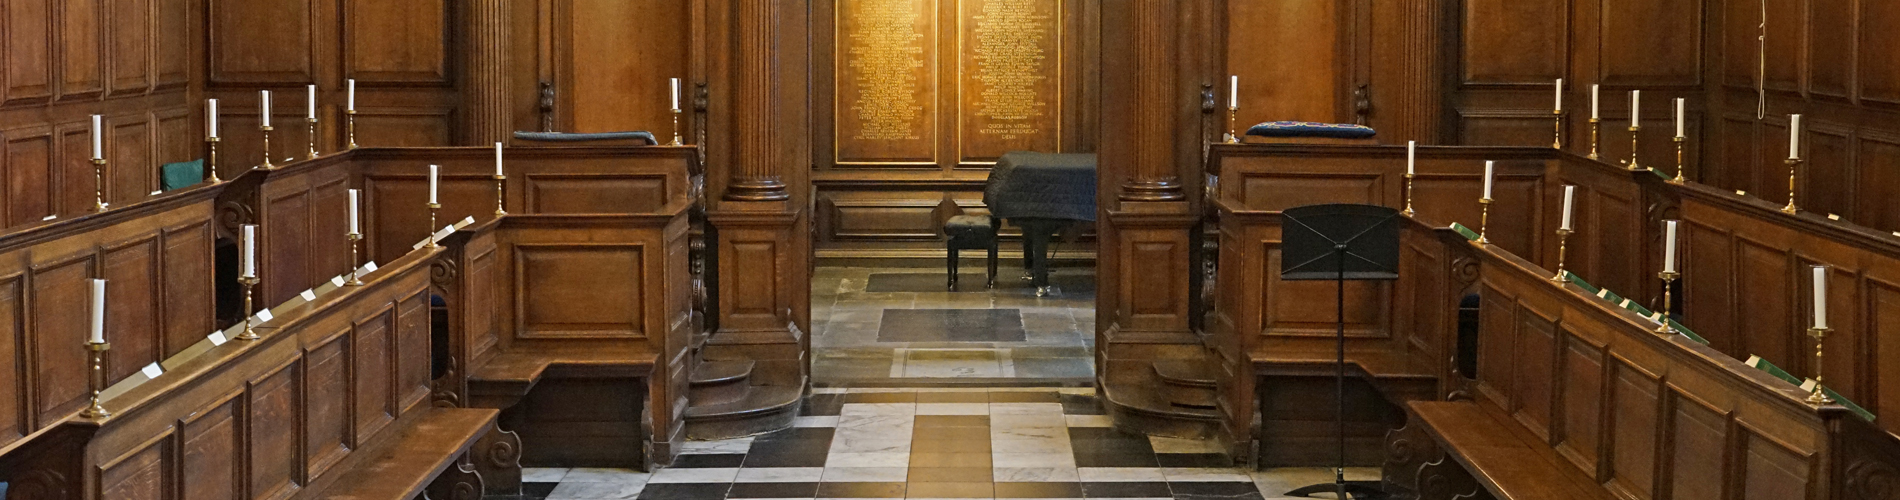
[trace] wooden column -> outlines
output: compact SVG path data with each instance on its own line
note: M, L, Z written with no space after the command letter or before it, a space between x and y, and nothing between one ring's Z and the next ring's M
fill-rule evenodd
M467 116L461 136L463 145L486 145L495 142L506 142L511 134L512 124L506 59L509 46L510 0L470 0L462 4L465 11L467 42L463 67L465 88L461 95L465 112Z
M724 199L732 201L779 201L789 199L789 193L778 172L779 132L771 127L771 118L779 116L777 97L780 64L775 54L780 9L777 0L740 0L737 11L737 54L733 109L737 114L734 124L745 131L734 136L735 160ZM764 130L754 129L754 125L764 125Z
M1129 126L1113 133L1120 137L1147 137L1155 140L1141 141L1132 151L1132 172L1119 188L1118 200L1131 202L1186 201L1186 195L1175 167L1175 142L1167 139L1175 136L1179 123L1177 110L1185 104L1181 99L1176 71L1181 61L1179 32L1180 6L1176 0L1141 0L1131 6L1134 19L1133 43L1134 47L1132 74L1115 76L1131 78L1134 82L1133 95L1126 96L1134 101L1134 115L1121 119L1105 116L1103 121L1120 121ZM1103 130L1116 130L1113 126Z

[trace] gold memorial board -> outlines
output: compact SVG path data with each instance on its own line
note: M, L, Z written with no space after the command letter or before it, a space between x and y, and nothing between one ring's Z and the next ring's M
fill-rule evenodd
M835 45L835 151L838 164L935 164L937 136L936 115L937 76L936 2L932 0L838 0Z
M1062 33L1062 0L960 0L959 5L959 111L960 163L990 163L1009 151L1057 152L1060 145L1062 64L1060 53Z

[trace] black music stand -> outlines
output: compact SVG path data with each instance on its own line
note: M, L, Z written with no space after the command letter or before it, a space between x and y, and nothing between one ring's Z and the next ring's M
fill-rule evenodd
M1310 485L1288 492L1289 496L1306 497L1323 492L1334 492L1339 500L1387 498L1378 481L1346 481L1343 474L1346 466L1345 409L1345 347L1344 282L1348 280L1394 280L1398 278L1399 250L1398 210L1381 206L1346 204L1329 204L1291 208L1282 212L1281 281L1334 280L1338 285L1337 305L1338 309L1336 393L1336 419L1338 434L1338 466L1334 483Z

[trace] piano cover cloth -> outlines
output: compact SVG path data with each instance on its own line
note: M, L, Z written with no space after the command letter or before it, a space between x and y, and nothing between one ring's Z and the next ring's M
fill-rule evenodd
M1058 154L1023 152L1011 152L1002 156L990 172L983 199L993 216L1006 219L1019 218L1036 218L1096 221L1097 157L1092 154Z

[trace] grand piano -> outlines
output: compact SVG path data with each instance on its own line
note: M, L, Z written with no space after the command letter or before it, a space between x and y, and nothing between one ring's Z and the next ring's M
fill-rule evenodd
M1096 218L1096 197L1097 183L1096 156L1092 154L1063 154L1012 152L1002 156L991 171L984 192L984 199L993 219L1002 219L1023 229L1024 265L1039 296L1057 292L1050 287L1048 274L1049 244L1053 236L1071 225L1094 222Z

